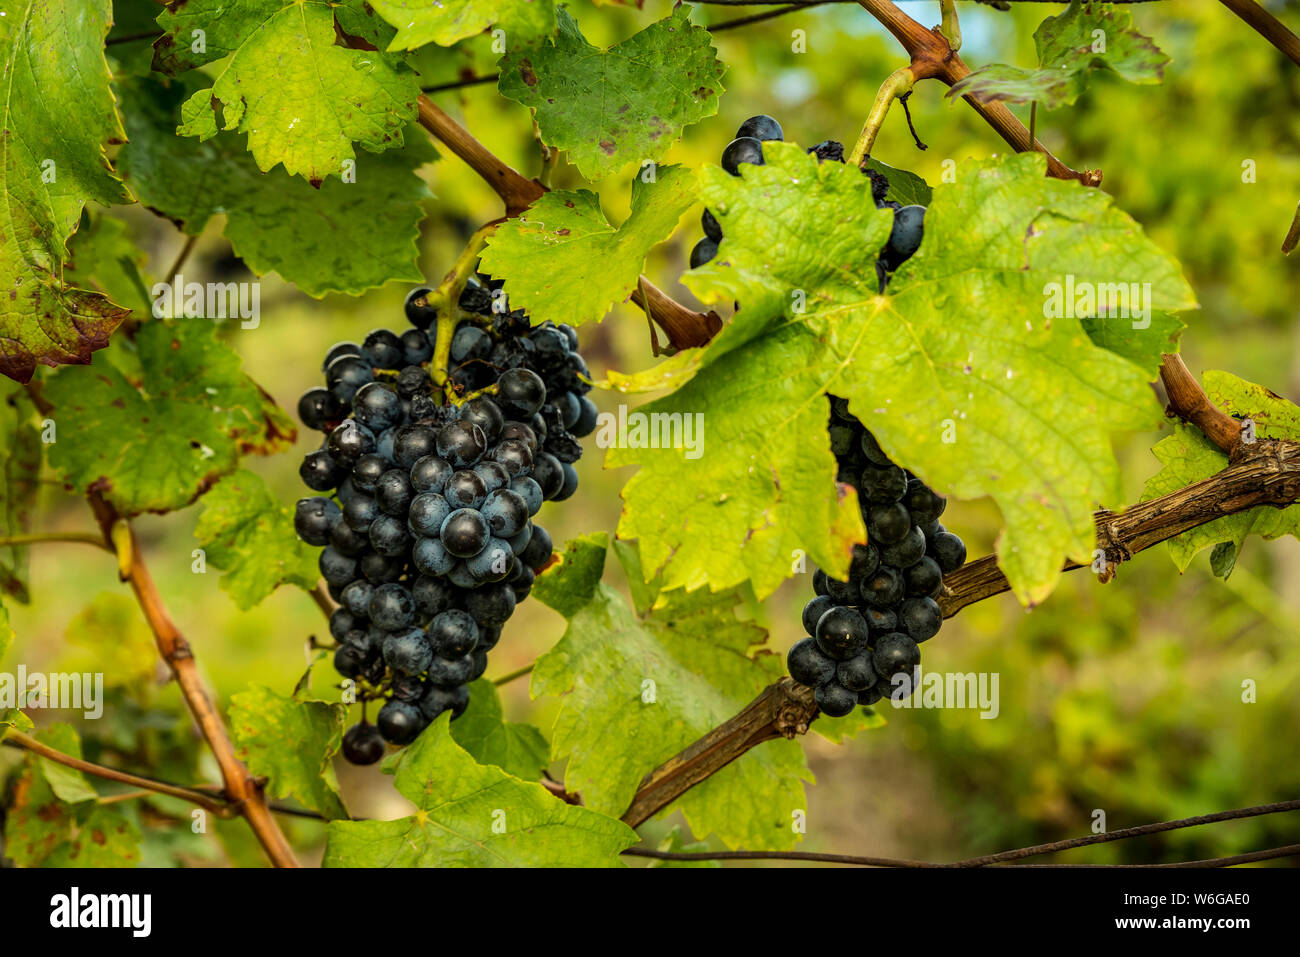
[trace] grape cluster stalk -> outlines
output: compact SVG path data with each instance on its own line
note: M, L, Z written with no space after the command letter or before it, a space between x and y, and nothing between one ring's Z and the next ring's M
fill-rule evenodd
M333 664L340 675L357 683L362 704L382 700L374 725L364 717L344 734L342 753L353 764L374 764L390 745L407 745L444 710L457 719L469 704L469 684L483 674L503 627L553 554L552 539L534 519L544 501L564 501L577 491L581 438L595 429L598 411L588 396L591 380L573 327L545 322L534 327L523 310L506 311L499 283L471 276L459 297L444 386L435 384L429 370L438 351L439 308L432 289L414 289L405 301L408 329L376 329L359 343L338 343L324 357L325 386L303 394L297 408L303 424L326 434L324 443L304 458L299 475L315 495L297 502L294 527L305 542L322 548L318 566L338 607L330 617L330 633L338 642Z
M943 591L943 577L961 567L967 555L963 541L938 523L947 502L917 477L892 462L869 431L849 411L846 399L830 395L829 441L838 463L837 481L856 488L869 543L854 546L848 580L832 579L819 569L813 573L815 596L803 609L802 623L809 636L793 645L786 662L793 679L814 689L815 702L823 713L836 717L848 714L858 705L872 705L886 696L901 698L914 692L913 678L920 663L920 644L939 632L943 614L935 598ZM926 207L888 200L888 177L865 166L875 207L894 211L891 231L875 262L879 291L883 295L891 275L921 248ZM769 115L747 118L722 153L721 164L726 173L740 177L742 164L764 165L763 142L784 140L782 126ZM690 266L695 269L725 252L723 228L707 208L701 217L705 236L691 249ZM821 162L845 162L843 144L826 140L807 150Z

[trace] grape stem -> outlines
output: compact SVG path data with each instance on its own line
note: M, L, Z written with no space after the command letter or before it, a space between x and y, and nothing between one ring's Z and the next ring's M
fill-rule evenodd
M962 43L961 31L954 0L940 0L941 22L939 29L942 35L947 41L950 49L954 52L959 51Z
M458 301L471 274L476 270L479 258L489 239L503 220L498 219L490 222L477 229L437 288L426 296L428 304L438 311L435 329L434 354L429 370L433 382L442 388L447 399L454 402L457 398L448 378L451 341L461 318Z
M916 79L910 66L900 68L889 75L880 87L872 108L864 124L856 143L845 163L861 166L869 156L879 131L893 102L901 96L911 92Z

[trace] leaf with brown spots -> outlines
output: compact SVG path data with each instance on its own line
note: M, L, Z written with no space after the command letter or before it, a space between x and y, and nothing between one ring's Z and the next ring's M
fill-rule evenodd
M718 60L708 31L690 22L691 7L678 6L671 16L604 51L588 42L564 7L557 10L558 36L514 42L501 62L500 93L532 109L546 144L570 151L570 159L589 180L609 175L632 161L659 160L681 135L685 127L717 112L725 66Z
M0 106L0 176L6 201L0 208L0 288L8 292L0 297L0 373L22 382L29 381L37 365L86 364L95 350L102 348L128 312L101 294L77 288L63 279L67 240L74 232L87 200L107 206L130 200L105 158L105 145L125 139L110 87L103 46L112 16L111 0L12 0L0 18L0 55L3 59Z
M123 515L170 511L187 506L222 476L234 471L244 453L268 454L286 449L297 435L292 421L242 369L238 355L217 338L217 325L208 320L192 319L169 322L157 320L144 323L137 336L143 384L137 389L114 365L102 360L87 368L67 368L51 378L44 393L53 406L58 438L50 450L50 463L74 489L85 490L94 484Z

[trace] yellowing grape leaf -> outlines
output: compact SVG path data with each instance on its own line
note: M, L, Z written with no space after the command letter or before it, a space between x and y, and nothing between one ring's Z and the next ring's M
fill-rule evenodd
M403 144L403 127L416 117L417 75L381 51L344 45L343 30L336 30L335 8L322 0L190 0L179 11L159 17L172 42L160 41L159 64L174 71L195 65L196 57L175 51L186 46L193 26L205 30L205 52L196 59L204 63L221 53L233 54L210 88L194 93L183 105L179 133L205 141L216 136L219 130L237 130L248 135L248 148L262 172L282 163L288 173L303 176L314 185L346 172L345 162L355 160L354 142L375 153Z
M1226 579L1234 566L1246 537L1254 534L1268 541L1285 535L1300 536L1300 504L1282 508L1262 506L1220 518L1190 530L1168 541L1169 554L1180 571L1185 571L1197 553L1208 548L1216 549L1212 566L1216 574ZM1300 440L1300 408L1262 386L1247 381L1224 371L1205 371L1201 379L1208 399L1216 406L1253 423L1255 438ZM1156 498L1211 476L1229 466L1229 458L1195 427L1176 422L1173 434L1164 438L1151 449L1164 467L1146 483L1143 500Z
M444 712L397 760L394 783L400 793L417 806L414 815L391 821L336 821L328 824L324 867L622 867L618 854L639 841L635 832L619 821L584 807L568 805L535 782L525 782L494 766L479 764L453 740L448 728L450 715Z
M0 209L0 286L8 292L0 298L0 374L27 383L38 364L88 363L94 350L102 348L128 311L102 295L65 283L66 244L88 199L106 206L130 200L105 157L105 144L122 142L124 136L111 88L102 46L112 17L111 0L9 0L0 19L0 86L4 87L0 108L0 176L6 201Z
M132 515L147 511L162 512L182 508L204 493L219 477L236 470L241 454L268 454L288 448L297 433L292 421L242 370L238 354L217 339L215 323L194 319L170 322L155 319L144 323L136 336L143 380L138 387L105 360L90 367L64 369L48 381L44 394L55 407L56 440L49 451L50 463L71 487L83 492L93 484L122 514Z
M264 686L252 685L248 690L232 695L229 712L231 730L240 756L253 774L267 777L269 791L274 797L295 799L308 808L318 811L329 820L347 818L348 814L338 794L338 784L330 758L340 749L347 709L341 704L281 695Z
M123 86L129 142L118 157L121 174L143 204L171 219L192 236L200 233L214 216L224 214L224 232L239 257L258 275L273 271L316 298L335 291L356 294L394 280L417 282L423 278L417 263L417 242L423 211L420 201L432 195L416 171L437 157L426 137L412 137L405 146L377 154L361 153L349 181L331 177L317 189L280 169L262 172L234 133L224 133L205 143L174 135L180 105L194 84L179 80L167 86L152 80Z
M569 151L570 159L584 176L594 180L616 171L631 161L658 160L681 135L684 127L716 113L725 68L717 58L708 31L689 22L691 7L677 6L673 14L605 51L589 43L565 8L557 10L558 35L553 39L536 39L512 45L502 60L499 91L533 110L545 143Z
M613 304L625 300L635 289L648 252L671 234L682 214L696 201L697 183L695 172L680 166L658 167L654 182L647 183L639 175L633 182L631 215L618 229L609 224L594 193L586 190L547 192L521 215L504 223L491 238L482 255L482 269L503 281L511 307L527 309L535 322L546 320L574 325L602 319Z
M1073 103L1087 88L1092 70L1110 70L1132 84L1158 84L1171 57L1159 50L1151 39L1133 28L1131 11L1103 3L1083 3L1073 0L1065 11L1042 22L1034 34L1040 64L1038 69L1024 69L1003 64L991 64L976 70L957 83L945 94L951 98L968 95L983 102L999 100L1021 103L1037 101L1049 109Z
M790 144L767 143L765 166L747 166L741 179L710 167L703 177L703 197L727 232L717 258L684 279L702 299L742 304L729 325L688 364L677 356L669 380L676 391L639 411L663 415L703 413L704 440L694 460L677 449L612 441L606 465L642 465L625 488L620 537L639 539L648 574L664 574L664 587L730 587L749 577L762 597L787 577L801 549L833 575L846 573L851 541L864 539L852 501L833 507L835 466L827 438L828 394L841 395L890 456L942 493L964 498L992 495L1006 520L996 553L1019 599L1037 603L1052 590L1064 557L1087 560L1094 545L1093 506L1122 501L1110 434L1153 425L1161 414L1147 383L1155 373L1093 343L1071 306L1053 310L1057 284L1133 284L1153 313L1187 310L1196 303L1176 264L1100 191L1044 177L1044 158L1033 153L964 164L953 183L935 188L922 245L880 295L874 261L889 232L891 212L873 207L866 178L841 164L820 164ZM1153 322L1145 334L1164 335Z
M194 535L203 546L208 563L225 572L220 578L220 587L229 594L239 608L246 610L259 603L282 584L294 584L310 592L319 580L316 550L299 539L294 528L292 508L278 501L260 477L245 469L224 478L204 497L202 510Z
M491 28L501 28L512 42L540 35L549 35L555 30L555 10L553 0L370 0L377 12L398 30L388 50L411 50L432 42L442 46L449 46Z
M570 541L559 562L538 577L533 594L569 619L563 639L537 661L532 676L532 695L559 697L561 707L553 730L551 758L566 761L565 789L582 794L585 805L615 816L624 813L644 775L740 710L784 672L782 659L761 647L767 636L759 626L735 617L741 591L666 594L661 607L639 615L602 578L607 539L601 534ZM803 781L812 779L798 742L779 740L750 751L691 790L665 812L680 808L697 837L715 833L731 847L789 848L798 840L789 825L792 811L804 807Z

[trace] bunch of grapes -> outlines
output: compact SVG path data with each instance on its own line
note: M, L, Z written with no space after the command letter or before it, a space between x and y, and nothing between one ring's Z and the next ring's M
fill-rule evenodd
M919 645L939 632L943 616L936 599L943 589L943 577L961 567L967 557L964 542L939 523L947 501L887 457L871 433L850 413L845 399L831 396L830 441L839 466L838 481L855 486L868 534L868 544L854 546L847 582L828 577L820 568L812 576L816 595L803 609L802 622L809 636L792 646L786 664L793 679L815 689L816 704L831 717L849 714L857 704L871 705L887 695L911 693L910 677L921 661ZM890 685L895 675L906 673L910 680Z
M416 289L405 300L410 329L372 331L362 343L339 343L324 358L325 387L310 389L298 402L303 424L327 434L323 446L305 457L299 473L307 487L321 494L298 501L294 524L301 539L322 549L318 566L338 607L330 618L330 631L339 644L333 660L340 675L358 681L362 702L385 700L373 725L364 718L345 733L342 751L350 762L367 765L381 759L386 743L407 745L444 710L459 718L469 703L468 684L482 675L502 628L553 554L550 535L532 520L545 500L566 500L579 482L573 463L583 454L580 439L596 427L597 409L588 397L589 377L573 327L545 322L533 328L523 311L505 311L498 284L471 278L458 300L459 321L448 345L452 402L428 372L438 344L434 300L429 289Z
M918 205L903 206L895 201L886 199L889 188L888 178L877 171L862 166L862 171L871 178L873 200L877 208L891 208L894 212L894 219L889 238L879 254L876 263L879 291L883 294L890 274L917 251L923 238L923 225L926 208ZM763 141L783 141L783 131L778 121L768 115L757 115L746 120L738 129L735 137L722 152L721 165L731 175L740 176L740 164L765 165L762 147ZM690 255L690 268L694 269L713 259L718 253L723 234L720 224L713 214L706 208L701 221L705 235L693 248ZM819 162L830 161L844 163L844 146L838 141L828 140L809 148L808 152L817 156Z

